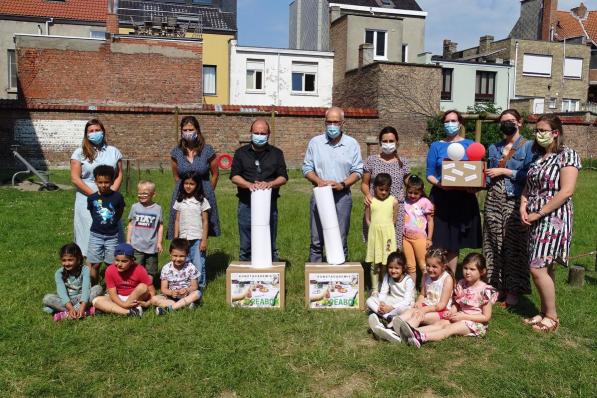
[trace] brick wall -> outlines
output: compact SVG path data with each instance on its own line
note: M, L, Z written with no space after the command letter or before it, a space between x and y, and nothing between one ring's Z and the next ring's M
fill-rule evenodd
M46 36L16 36L18 67L19 96L30 104L65 104L91 106L111 104L116 105L201 106L202 90L202 46L200 41L188 41L161 39L138 39L118 37L108 41Z
M344 79L344 75L346 71L347 57L347 46L348 22L348 18L344 17L332 23L330 29L330 47L334 54L334 84L339 84Z

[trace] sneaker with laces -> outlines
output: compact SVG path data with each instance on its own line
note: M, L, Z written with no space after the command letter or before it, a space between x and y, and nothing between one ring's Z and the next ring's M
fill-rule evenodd
M368 322L369 326L372 331L377 327L383 327L383 325L381 321L379 319L378 315L374 313L372 313L368 318Z
M141 317L143 314L141 307L137 306L139 307L130 308L128 314L128 316L133 317Z
M404 341L409 345L419 348L421 347L421 343L420 336L417 330L412 327L405 321L398 317L394 318L394 324L393 326L395 331L399 333L403 341Z
M96 312L96 310L94 306L92 306L86 311L86 315L89 316L94 316Z
M384 326L376 326L376 327L372 329L373 333L378 337L383 340L390 341L388 342L395 343L399 343L402 341L401 338L394 330L385 328Z
M155 311L158 316L166 314L166 310L164 308L160 307L156 307Z
M53 320L57 322L68 318L68 311L59 311L61 312L56 312L53 316Z

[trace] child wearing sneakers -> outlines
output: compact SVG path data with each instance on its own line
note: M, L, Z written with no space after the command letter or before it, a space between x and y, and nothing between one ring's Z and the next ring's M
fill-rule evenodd
M89 315L94 315L95 311L94 307L90 305L91 301L102 293L102 288L98 284L92 287L90 281L89 268L85 266L82 251L76 243L70 243L63 246L60 250L60 260L62 265L55 273L54 277L56 285L57 294L46 294L43 299L44 311L53 315L53 319L56 321L67 319L81 319Z
M185 307L193 308L195 302L201 298L201 293L198 289L198 284L199 270L187 259L189 248L189 244L186 239L174 238L171 243L169 251L170 253L171 261L164 266L161 271L161 294L152 298L152 304L156 306L156 314L161 315Z
M155 194L155 183L148 181L139 181L137 188L138 202L132 205L128 216L129 222L127 232L127 241L135 250L135 257L138 263L144 266L153 280L154 287L159 287L158 264L158 253L162 253L163 226L162 207L153 201Z
M120 243L116 248L114 254L115 259L113 264L106 269L105 278L107 294L96 298L93 303L97 310L108 313L112 313L120 315L139 316L143 315L143 308L149 307L151 300L155 293L151 278L143 266L135 263L134 250L132 246L125 243Z

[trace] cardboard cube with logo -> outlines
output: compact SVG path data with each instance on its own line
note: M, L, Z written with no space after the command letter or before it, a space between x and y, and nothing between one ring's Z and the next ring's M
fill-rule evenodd
M285 304L285 263L281 262L274 262L271 267L258 267L252 266L250 262L236 262L230 264L226 272L226 303L233 307L246 308L270 308L277 309L284 308Z
M365 302L364 285L364 272L361 263L347 263L340 265L330 265L326 263L307 263L305 266L305 298L306 306L311 309L344 309L363 310Z

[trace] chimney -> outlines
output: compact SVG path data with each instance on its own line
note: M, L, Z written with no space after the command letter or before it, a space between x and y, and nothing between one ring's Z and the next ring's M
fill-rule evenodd
M108 0L108 8L106 18L106 30L109 35L115 35L119 34L119 23L117 14L118 8L118 0Z
M358 63L358 68L360 69L364 66L373 63L374 59L374 51L373 44L368 43L364 43L359 46Z
M585 19L587 16L587 7L581 2L579 6L571 9L571 12L579 19Z
M492 44L494 40L494 36L490 35L480 36L479 47L479 54L484 54L490 51L491 47L491 43Z
M452 56L455 51L456 53L457 47L457 43L453 42L452 41L448 39L444 39L443 44L443 51L442 58L445 59L452 59Z
M541 28L541 35L540 39L546 41L551 41L551 36L552 26L556 19L557 4L557 0L544 0L543 3L542 19Z

